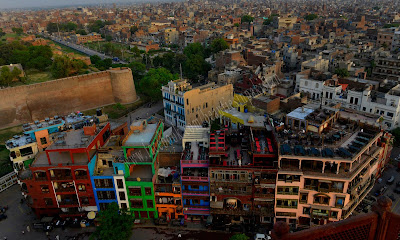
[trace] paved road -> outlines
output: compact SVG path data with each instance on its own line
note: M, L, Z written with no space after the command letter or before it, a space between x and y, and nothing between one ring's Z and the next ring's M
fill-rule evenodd
M88 48L77 44L72 43L56 37L50 36L50 39L58 43L71 48L84 54L91 56L96 55L100 57L101 59L112 58L110 59L114 58L112 56L108 56L104 54ZM113 62L116 63L127 64L127 62L121 60L118 62Z
M137 121L135 120L140 119L147 119L158 112L159 111L163 109L163 103L162 101L158 101L158 102L151 105L151 107L149 107L148 108L147 103L143 106L128 114L128 118L125 117L120 119L121 120L131 122Z

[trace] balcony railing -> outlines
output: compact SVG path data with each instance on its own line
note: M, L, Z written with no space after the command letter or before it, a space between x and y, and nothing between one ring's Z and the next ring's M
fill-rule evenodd
M48 178L46 177L35 177L36 181L48 181Z
M54 180L72 180L72 176L60 175L56 176L51 176L51 179Z
M181 160L181 163L182 165L187 164L196 164L203 165L207 165L209 164L209 160Z
M88 179L88 176L86 175L77 175L74 177L78 180L84 179Z
M190 176L181 176L181 180L188 181L205 181L205 182L207 181L208 183L209 178L207 177Z
M62 200L58 202L60 206L65 205L69 205L67 206L72 205L77 205L79 204L78 201L66 200Z
M297 209L297 205L295 206L290 206L280 205L276 205L277 208L290 208Z
M231 209L221 208L223 209L215 208L211 208L211 213L215 214L219 214L236 215L242 216L245 215L250 215L253 213L249 210L235 209Z
M212 193L224 195L250 195L253 193L250 191L246 191L236 190L224 189L222 190L218 189L211 189L210 193L211 192Z
M296 192L277 192L277 194L282 195L297 195L300 193Z
M267 193L269 194L261 193L255 193L254 196L260 198L272 198L272 200L275 196L275 194Z
M68 187L66 188L60 187L54 190L57 192L75 192L75 188L73 187Z
M192 190L191 190L184 190L182 191L183 195L189 195L204 194L209 194L209 191Z

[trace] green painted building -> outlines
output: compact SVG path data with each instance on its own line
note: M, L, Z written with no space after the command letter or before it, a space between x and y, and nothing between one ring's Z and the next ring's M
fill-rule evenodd
M124 152L125 160L124 166L125 168L125 183L127 190L129 204L131 212L135 215L135 218L147 219L148 218L158 218L156 207L154 193L154 186L153 181L156 176L155 172L156 166L156 161L160 146L163 133L163 123L159 122L154 124L148 124L144 119L131 124L129 133L128 134L123 141L122 147Z

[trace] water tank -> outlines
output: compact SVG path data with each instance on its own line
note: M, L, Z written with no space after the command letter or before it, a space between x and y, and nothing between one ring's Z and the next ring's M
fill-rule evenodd
M96 109L96 115L98 116L102 116L103 114L102 110L103 109L100 108Z

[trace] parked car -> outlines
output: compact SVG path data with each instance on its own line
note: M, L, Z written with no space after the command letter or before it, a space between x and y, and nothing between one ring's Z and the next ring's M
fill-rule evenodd
M272 238L268 235L257 233L254 238L254 240L269 240Z
M394 195L390 195L389 197L392 201L396 201L394 200L396 199Z
M379 196L383 194L387 189L388 188L386 185L384 186L380 189L375 192L375 196Z
M182 219L176 219L172 220L172 226L182 227L186 227L187 225L185 222L184 218L180 218Z
M159 219L155 219L154 222L155 225L168 225L168 221L167 223L166 219L162 218L157 218Z
M0 215L0 221L5 220L3 219L7 219L7 215L3 213L1 214Z
M394 183L395 178L396 177L392 176L387 180L387 184L391 185L392 184Z

